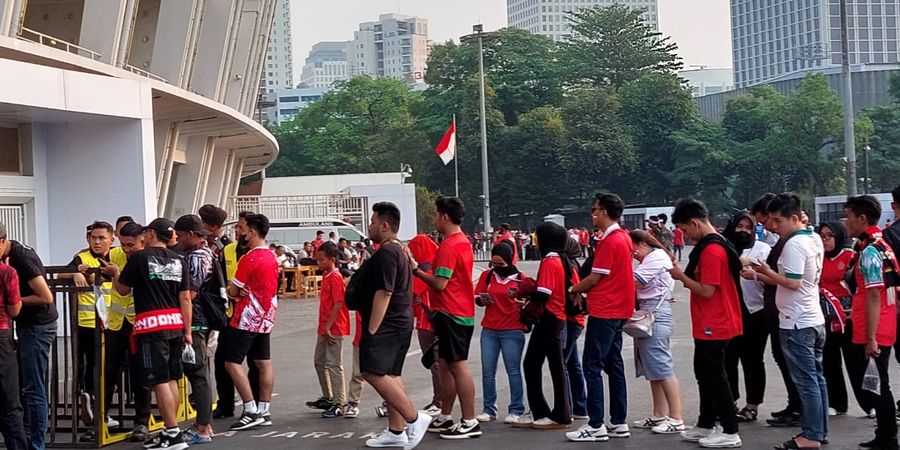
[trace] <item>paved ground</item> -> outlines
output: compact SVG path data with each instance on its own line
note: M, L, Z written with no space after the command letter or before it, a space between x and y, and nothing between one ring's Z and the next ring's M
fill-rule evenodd
M208 448L235 449L262 448L269 450L302 448L317 449L362 448L366 438L386 427L386 421L375 416L373 407L381 401L369 386L364 391L361 417L357 419L322 419L317 412L309 410L303 402L319 397L319 388L312 364L317 308L316 299L282 300L272 342L276 373L276 396L273 402L273 427L235 433L226 431L232 420L218 421L214 425L222 432ZM633 430L632 438L594 444L579 444L566 442L561 432L514 429L497 422L484 424L484 436L480 439L460 442L442 441L433 435L426 437L420 448L458 449L463 448L586 448L593 446L639 449L667 446L679 449L697 448L694 444L684 442L677 436L654 435L646 430ZM698 407L697 390L691 367L692 349L687 292L679 287L676 296L678 301L674 307L678 321L673 342L677 373L682 383L686 422L694 423ZM862 412L851 398L851 411L849 415L835 418L830 422L830 449L857 448L857 443L872 438L874 421L860 417ZM420 351L414 340L403 375L416 406L426 405L431 397L430 375L419 363ZM789 438L797 430L770 428L763 421L740 428L745 449L767 449ZM760 418L768 418L771 411L783 408L786 397L775 364L767 353L768 387ZM629 422L645 417L650 411L649 386L645 380L629 377ZM476 377L478 413L481 403L478 328L472 346L472 370ZM508 399L504 373L501 365L498 375L499 404L503 415ZM626 336L624 355L630 373L633 366L631 338ZM345 344L345 368L349 374L351 345ZM895 365L891 371L896 393L900 376ZM537 263L527 262L522 265L525 271L535 273ZM117 448L138 450L140 446L136 444L118 444ZM549 375L545 374L547 395L551 399ZM583 421L577 421L574 427L580 426Z

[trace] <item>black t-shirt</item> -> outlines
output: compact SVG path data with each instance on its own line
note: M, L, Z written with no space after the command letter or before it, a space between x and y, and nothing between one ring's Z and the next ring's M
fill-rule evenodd
M77 272L77 267L84 263L79 255L84 252L82 251L73 257L72 261L66 266L72 273ZM97 254L92 251L88 249L84 251L89 251L93 257L109 262L109 253L105 254L106 255ZM101 273L101 277L103 282L112 282L112 278L105 273ZM85 275L88 282L92 284L92 279L89 275Z
M127 264L119 276L119 282L132 288L136 315L140 315L145 312L172 309L180 309L179 292L190 290L190 278L188 266L181 256L168 249L152 247L140 251L130 256ZM172 339L182 335L182 330L168 330L159 332L142 334L141 337L155 340Z
M45 268L40 258L32 248L23 245L16 241L11 241L11 247L8 257L8 264L15 269L19 278L21 298L35 294L28 283L30 280L38 276L45 276ZM55 303L50 305L30 306L23 305L22 309L15 321L20 324L41 325L53 323L59 318Z
M408 257L402 248L395 244L387 244L381 246L366 263L366 279L367 293L373 300L376 291L383 290L393 292L384 318L377 334L408 334L413 330L414 320L412 310L412 275L409 265ZM368 323L372 313L372 299L363 306L360 312L363 318L363 326L364 334L368 335Z

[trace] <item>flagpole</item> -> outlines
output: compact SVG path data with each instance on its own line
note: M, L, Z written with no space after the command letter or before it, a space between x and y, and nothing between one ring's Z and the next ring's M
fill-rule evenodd
M456 153L454 156L455 185L455 196L459 199L459 180L458 169L459 147L455 146ZM455 132L456 130L456 121L455 114L453 114L453 126Z

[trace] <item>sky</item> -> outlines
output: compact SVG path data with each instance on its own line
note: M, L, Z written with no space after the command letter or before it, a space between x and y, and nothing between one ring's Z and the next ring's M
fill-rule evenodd
M295 72L294 80L298 81L303 64L313 44L320 41L343 41L351 39L360 22L377 20L379 14L393 12L424 17L429 20L429 37L438 42L454 39L471 32L471 25L483 22L486 31L507 26L505 0L291 0L293 57ZM679 45L679 53L686 67L695 66L706 66L712 68L731 67L729 0L659 0L660 31L669 36Z

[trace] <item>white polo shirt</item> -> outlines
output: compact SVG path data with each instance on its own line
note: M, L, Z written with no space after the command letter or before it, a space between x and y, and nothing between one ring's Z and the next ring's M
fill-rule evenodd
M740 280L744 303L751 314L759 311L764 308L764 284L760 281L741 278ZM754 242L753 246L743 251L741 256L754 260L765 262L770 254L772 247L764 241L758 240Z
M783 286L778 286L776 292L776 304L779 311L779 325L781 329L798 329L824 325L824 318L819 301L819 281L822 269L824 254L823 244L819 236L806 229L796 232L787 242L778 260L779 273L790 279L802 280L801 288L797 290L789 289Z
M668 299L672 298L674 287L674 281L669 272L673 267L673 262L669 256L665 251L658 249L654 249L649 253L634 271L634 277L637 282L636 291L636 295L638 299L660 299L664 297Z

